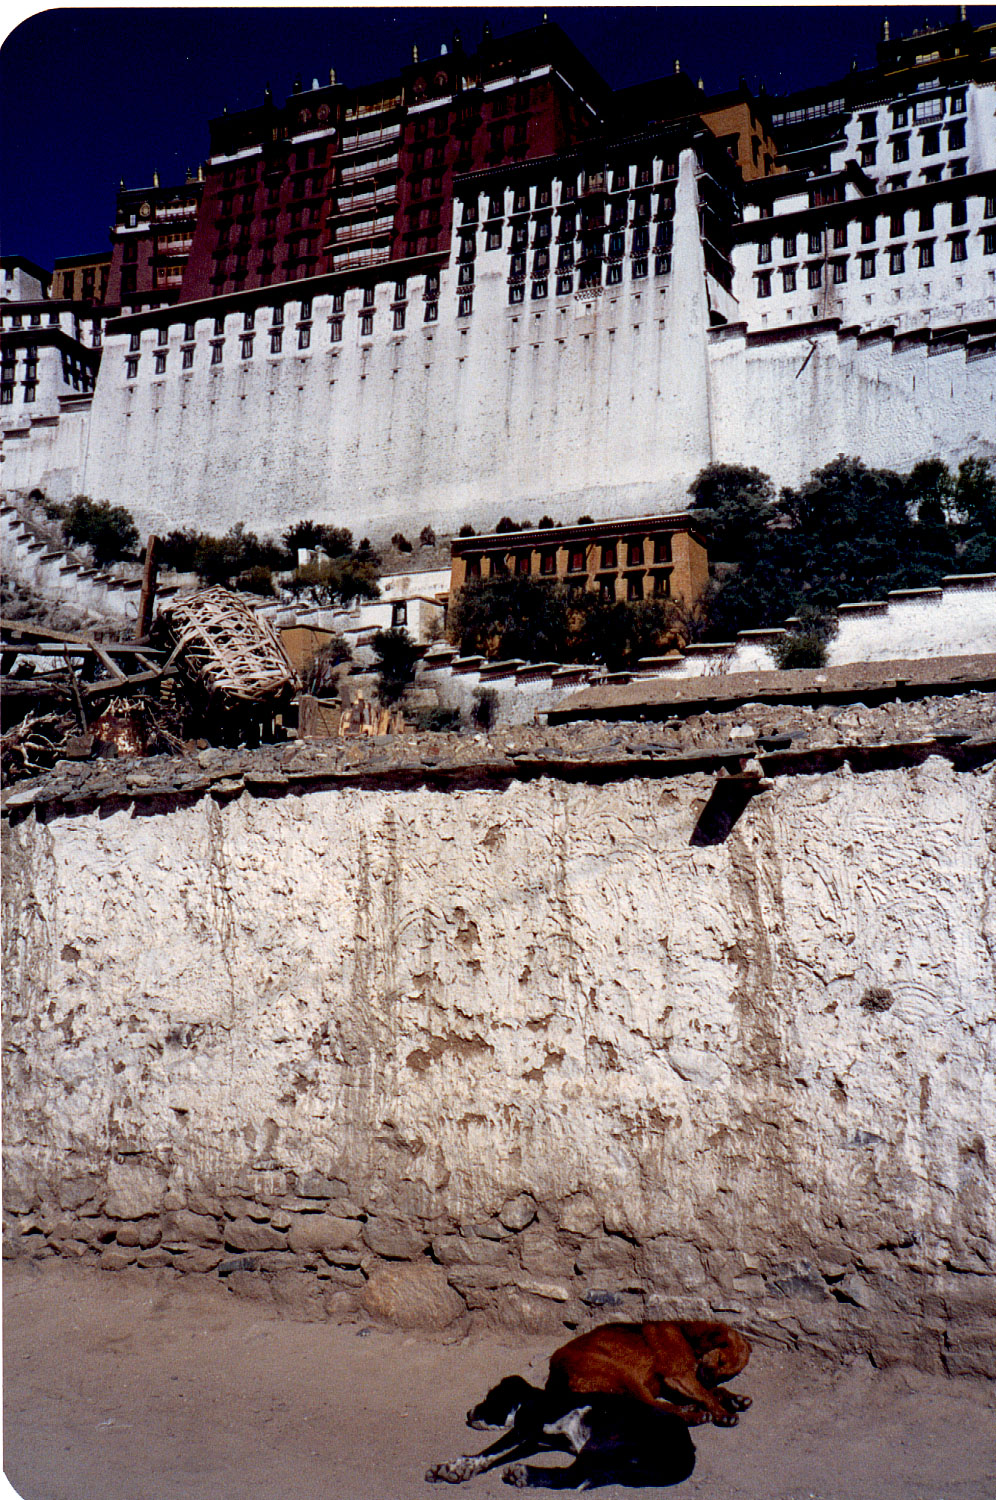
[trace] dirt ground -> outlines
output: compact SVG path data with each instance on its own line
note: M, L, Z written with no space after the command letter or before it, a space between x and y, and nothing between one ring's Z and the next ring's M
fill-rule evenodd
M215 1278L156 1281L146 1274L97 1272L50 1261L4 1266L4 1471L21 1500L335 1500L422 1500L462 1492L425 1485L423 1474L429 1463L482 1449L491 1439L464 1426L464 1411L500 1376L516 1372L541 1380L554 1338L477 1337L449 1342L354 1324L339 1326L288 1321L264 1304L235 1300ZM930 1377L908 1369L877 1371L864 1361L836 1369L787 1350L758 1347L735 1388L750 1391L755 1402L736 1429L695 1428L695 1474L671 1493L700 1500L992 1500L996 1493L996 1390L988 1385ZM510 1494L497 1471L468 1482L467 1500ZM635 1493L611 1486L601 1492L609 1499Z

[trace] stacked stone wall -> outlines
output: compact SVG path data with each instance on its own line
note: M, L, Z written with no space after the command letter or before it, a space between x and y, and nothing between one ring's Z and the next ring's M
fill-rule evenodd
M148 772L122 775L118 797L23 815L4 830L6 1253L60 1254L101 1265L209 1273L310 1317L371 1315L406 1326L458 1328L481 1322L556 1331L602 1317L680 1314L726 1317L766 1336L966 1372L990 1370L996 1270L990 1147L996 1115L993 1075L993 777L976 763L933 755L902 769L787 776L753 799L725 838L702 845L692 837L715 786L711 775L513 780L442 792L410 780L300 792L193 773L173 798L152 797Z

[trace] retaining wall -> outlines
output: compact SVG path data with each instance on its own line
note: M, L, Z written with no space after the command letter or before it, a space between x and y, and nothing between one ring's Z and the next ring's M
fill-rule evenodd
M444 792L415 783L255 795L234 784L144 801L140 774L99 809L32 814L4 831L6 1253L62 1254L105 1265L208 1271L311 1316L371 1314L405 1326L457 1327L474 1320L559 1331L592 1317L684 1314L726 1317L767 1336L967 1372L991 1372L996 1270L991 1151L996 1119L994 1056L993 777L932 756L917 768L778 777L715 846L689 841L714 782L706 776L507 780Z

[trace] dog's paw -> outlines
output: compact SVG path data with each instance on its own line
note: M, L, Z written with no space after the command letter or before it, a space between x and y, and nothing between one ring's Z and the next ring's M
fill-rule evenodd
M715 1414L712 1419L714 1424L723 1427L731 1427L737 1425L739 1421L739 1413L728 1411L723 1412Z
M681 1419L689 1426L696 1426L706 1424L710 1419L710 1415L705 1409L697 1406L688 1406L680 1410Z
M426 1471L425 1478L426 1482L435 1483L441 1482L454 1483L460 1483L470 1478L475 1471L474 1467L466 1462L442 1462L434 1465Z
M501 1476L503 1483L519 1488L524 1488L529 1485L528 1466L524 1463L515 1463L504 1469Z
M734 1404L734 1409L740 1411L744 1411L750 1408L752 1404L752 1398L746 1395L738 1395L734 1394L731 1398Z

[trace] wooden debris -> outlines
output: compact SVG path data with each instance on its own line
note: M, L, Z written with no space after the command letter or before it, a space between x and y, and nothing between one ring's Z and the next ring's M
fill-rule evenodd
M165 622L176 648L174 653L179 669L212 696L219 695L246 704L259 704L293 690L297 685L296 675L273 629L239 595L220 587L211 587L180 597L161 611L160 618Z

